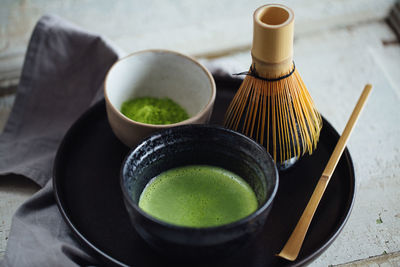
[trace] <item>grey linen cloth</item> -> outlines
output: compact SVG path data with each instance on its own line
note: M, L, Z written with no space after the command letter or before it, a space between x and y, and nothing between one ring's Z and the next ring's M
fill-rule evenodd
M86 250L77 243L72 233L63 220L54 200L51 180L53 160L60 141L73 122L93 103L102 96L102 85L105 75L110 67L118 58L116 50L101 38L88 33L57 17L45 15L39 20L32 35L26 55L15 103L4 131L0 137L0 175L12 173L27 176L43 188L19 208L13 218L5 256L0 266L59 266L96 265L99 263Z

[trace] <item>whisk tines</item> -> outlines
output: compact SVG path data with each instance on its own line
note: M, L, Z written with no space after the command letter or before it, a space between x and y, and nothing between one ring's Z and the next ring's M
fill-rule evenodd
M254 23L253 42L251 51L252 59L252 65L243 82L233 99L226 113L224 123L226 127L240 132L252 138L264 146L273 157L275 161L283 166L290 160L302 156L307 152L312 153L316 147L322 125L322 120L292 60L293 54L294 12L289 8L279 4L270 4L258 8L254 13L253 19Z
M281 163L294 157L300 157L306 152L312 153L316 146L319 138L319 134L322 124L322 119L313 102L297 70L294 70L292 74L282 79L270 81L249 75L246 76L242 84L238 90L227 111L225 116L224 125L228 128L241 132L255 140L265 147L272 155L275 161Z

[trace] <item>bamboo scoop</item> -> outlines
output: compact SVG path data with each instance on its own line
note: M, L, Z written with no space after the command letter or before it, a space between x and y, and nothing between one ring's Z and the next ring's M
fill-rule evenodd
M306 207L289 239L281 251L277 256L292 261L296 260L313 217L316 210L332 175L345 147L356 122L372 89L372 85L367 84L362 93L338 142L328 162Z

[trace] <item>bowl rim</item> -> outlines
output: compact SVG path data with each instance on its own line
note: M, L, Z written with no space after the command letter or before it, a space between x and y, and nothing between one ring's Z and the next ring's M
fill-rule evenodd
M189 125L183 125L166 129L155 133L144 139L135 147L128 152L124 159L120 169L120 185L124 198L133 209L147 219L162 226L173 230L177 230L195 232L199 233L206 232L218 231L235 228L246 223L256 217L257 217L272 205L277 193L279 185L279 173L276 165L271 155L267 152L265 148L249 137L243 134L227 128L218 125L206 124L191 124ZM204 227L194 227L177 225L163 221L151 215L144 211L136 204L132 200L127 189L124 185L124 175L123 175L126 164L132 154L143 146L151 139L157 138L169 131L179 131L186 128L194 128L207 128L214 129L238 136L239 138L243 138L254 144L256 148L266 155L266 158L272 162L275 176L275 184L273 189L264 204L257 208L258 209L245 217L229 223L216 226Z
M108 70L103 83L104 87L103 91L106 103L119 118L126 122L140 126L161 129L188 124L193 124L210 109L213 105L215 101L216 95L216 86L215 81L212 75L208 69L194 58L190 56L172 50L162 49L145 49L147 50L142 50L131 53L121 58L114 62L112 66ZM200 67L206 75L209 80L211 87L211 95L206 105L197 113L193 116L183 121L171 124L151 124L135 121L129 118L123 114L120 110L116 108L109 98L107 88L107 83L109 75L115 66L119 63L140 54L144 54L146 53L171 54L187 59L195 64Z

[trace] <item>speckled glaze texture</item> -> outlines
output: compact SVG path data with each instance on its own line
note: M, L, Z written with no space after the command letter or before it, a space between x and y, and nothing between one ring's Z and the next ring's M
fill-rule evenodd
M270 155L262 147L252 140L238 133L218 126L202 125L187 125L172 128L158 133L146 139L128 154L122 167L120 181L124 197L124 201L132 224L140 235L154 248L163 254L179 260L199 260L206 261L217 256L225 255L245 245L262 229L272 205L278 186L278 173L275 165ZM138 206L139 197L149 180L164 171L172 168L191 164L203 164L221 167L237 174L247 181L255 192L259 205L258 210L247 217L238 221L217 227L197 228L183 227L169 224L156 219L142 211Z

